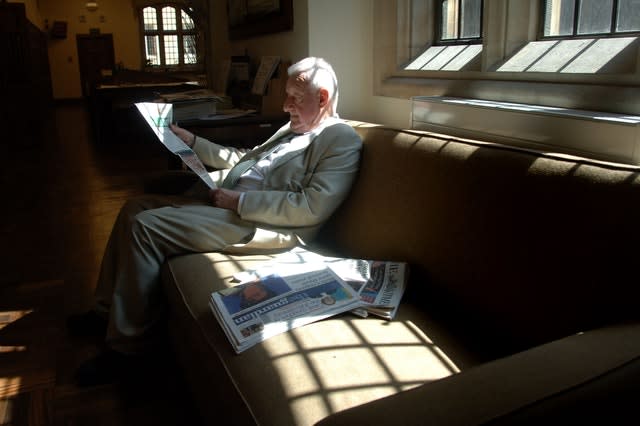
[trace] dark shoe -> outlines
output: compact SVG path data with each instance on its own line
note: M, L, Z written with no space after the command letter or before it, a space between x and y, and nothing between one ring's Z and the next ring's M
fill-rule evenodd
M73 315L67 318L67 327L69 334L75 337L103 337L106 335L108 319L93 310L87 312L82 314Z
M111 349L106 349L97 356L82 363L75 374L75 380L78 386L83 387L95 386L105 384L113 383L136 374L144 365L142 356L136 355L130 355L115 351Z

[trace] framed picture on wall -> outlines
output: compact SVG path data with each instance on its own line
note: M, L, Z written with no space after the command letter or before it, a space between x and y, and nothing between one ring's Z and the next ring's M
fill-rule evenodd
M228 14L229 36L230 40L235 40L244 39L266 34L288 31L293 29L293 9L292 0L227 0Z

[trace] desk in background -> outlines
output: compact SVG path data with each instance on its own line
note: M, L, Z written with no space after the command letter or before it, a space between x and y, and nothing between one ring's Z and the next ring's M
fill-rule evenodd
M180 126L199 136L222 145L240 148L251 148L264 142L278 130L283 125L288 122L289 118L288 114L273 115L255 114L239 117L225 119L209 120L188 120L178 123Z
M151 73L129 70L120 70L116 74L102 79L92 89L88 101L94 138L97 143L126 143L141 137L139 122L139 115L134 105L137 102L154 101L159 95L202 88L196 80L185 77L170 76L163 73Z

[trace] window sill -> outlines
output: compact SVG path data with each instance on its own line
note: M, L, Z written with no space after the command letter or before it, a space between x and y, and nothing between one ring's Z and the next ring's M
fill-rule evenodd
M398 98L409 99L415 96L450 96L508 102L528 103L556 107L580 109L635 115L640 115L640 105L637 101L640 96L640 76L634 74L616 75L560 75L556 73L515 73L468 71L455 72L439 71L398 71L377 84L374 95Z
M398 70L386 79L388 81L392 83L398 81L416 81L417 86L421 84L416 80L432 80L430 79L455 81L460 80L484 80L526 82L558 83L577 84L602 84L636 86L640 84L640 74L634 73L623 73L619 74L611 73L590 74L578 73L534 72L483 71L457 71L435 70L428 71L424 70L417 71L413 70Z

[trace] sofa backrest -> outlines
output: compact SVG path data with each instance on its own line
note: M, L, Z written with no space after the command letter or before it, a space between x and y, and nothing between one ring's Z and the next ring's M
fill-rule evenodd
M458 139L425 132L396 130L359 123L352 123L364 141L360 173L350 196L323 230L321 241L331 241L332 248L345 256L385 260L402 260L410 263L412 272L411 286L423 287L426 298L437 297L432 303L444 307L467 322L487 324L505 335L531 342L539 342L609 322L638 317L639 292L635 273L639 265L636 251L640 237L640 168L540 153L494 144Z

